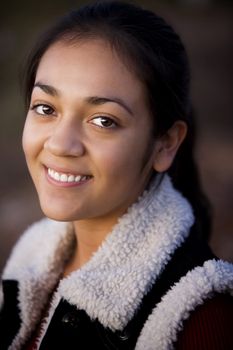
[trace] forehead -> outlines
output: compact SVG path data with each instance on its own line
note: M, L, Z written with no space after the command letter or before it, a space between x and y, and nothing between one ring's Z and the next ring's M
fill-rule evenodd
M98 94L118 94L126 96L133 103L145 103L145 90L143 84L133 72L128 69L114 49L106 42L102 40L90 40L86 41L82 41L78 43L58 42L52 45L44 54L39 65L36 76L36 79L65 90L69 89L70 93L74 90L79 93Z

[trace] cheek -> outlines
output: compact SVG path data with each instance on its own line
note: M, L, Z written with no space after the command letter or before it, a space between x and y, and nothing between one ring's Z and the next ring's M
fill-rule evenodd
M139 144L135 139L125 138L119 142L113 143L115 144L110 144L102 148L95 148L95 158L96 164L99 169L99 172L105 173L105 175L111 176L112 179L120 176L121 178L124 176L131 178L139 174L141 170L144 157L144 153L145 145Z
M31 148L32 139L30 131L30 128L28 124L27 120L26 120L23 131L22 138L22 144L24 153L27 158L27 155L30 154Z
M34 156L36 156L37 152L39 152L41 142L39 134L37 129L36 131L35 128L30 121L26 120L24 127L22 138L22 144L26 160L28 160Z

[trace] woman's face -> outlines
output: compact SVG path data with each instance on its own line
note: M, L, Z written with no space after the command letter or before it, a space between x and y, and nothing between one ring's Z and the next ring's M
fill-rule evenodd
M45 215L56 220L71 221L94 218L111 218L115 220L126 211L142 192L147 184L153 168L152 143L152 119L146 104L145 92L142 84L135 75L131 73L108 45L102 41L93 40L74 45L62 42L55 44L47 50L39 64L23 135L23 146L28 166L39 196L40 203Z

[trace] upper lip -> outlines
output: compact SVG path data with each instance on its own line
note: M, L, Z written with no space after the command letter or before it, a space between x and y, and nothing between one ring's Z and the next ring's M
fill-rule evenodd
M74 171L71 169L64 168L51 165L44 165L46 169L50 169L49 168L61 174L66 174L70 175L68 174L77 175L75 176L79 175L83 176L87 175L91 176L90 172L83 173L85 172L81 171L80 172L76 170Z

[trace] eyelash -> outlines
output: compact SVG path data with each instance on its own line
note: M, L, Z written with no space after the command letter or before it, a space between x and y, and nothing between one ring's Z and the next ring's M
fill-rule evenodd
M111 118L107 116L102 115L104 116L98 115L100 116L96 116L91 119L90 123L102 129L112 129L118 126L118 124ZM49 116L54 115L54 110L50 105L40 103L42 104L37 104L32 106L30 109L34 111L38 114L42 116ZM46 108L50 111L49 113L41 112L38 111L39 108ZM98 124L106 121L111 123L110 127L109 125L106 126ZM94 123L95 120L103 120L98 123Z
M103 116L99 115L101 116L97 116L93 118L92 117L91 123L98 127L102 129L112 129L117 127L118 125L113 119L107 116ZM101 120L101 119L103 120L99 122L102 123L103 121L104 120L108 122L112 122L110 123L114 125L109 126L108 124L108 126L104 126L97 123L94 123L93 121L98 119Z
M37 105L33 105L30 109L34 111L38 114L44 116L49 116L54 114L54 110L50 105L44 104L35 104ZM44 108L44 107L49 109L51 113L46 113L40 112L38 111L39 107Z

